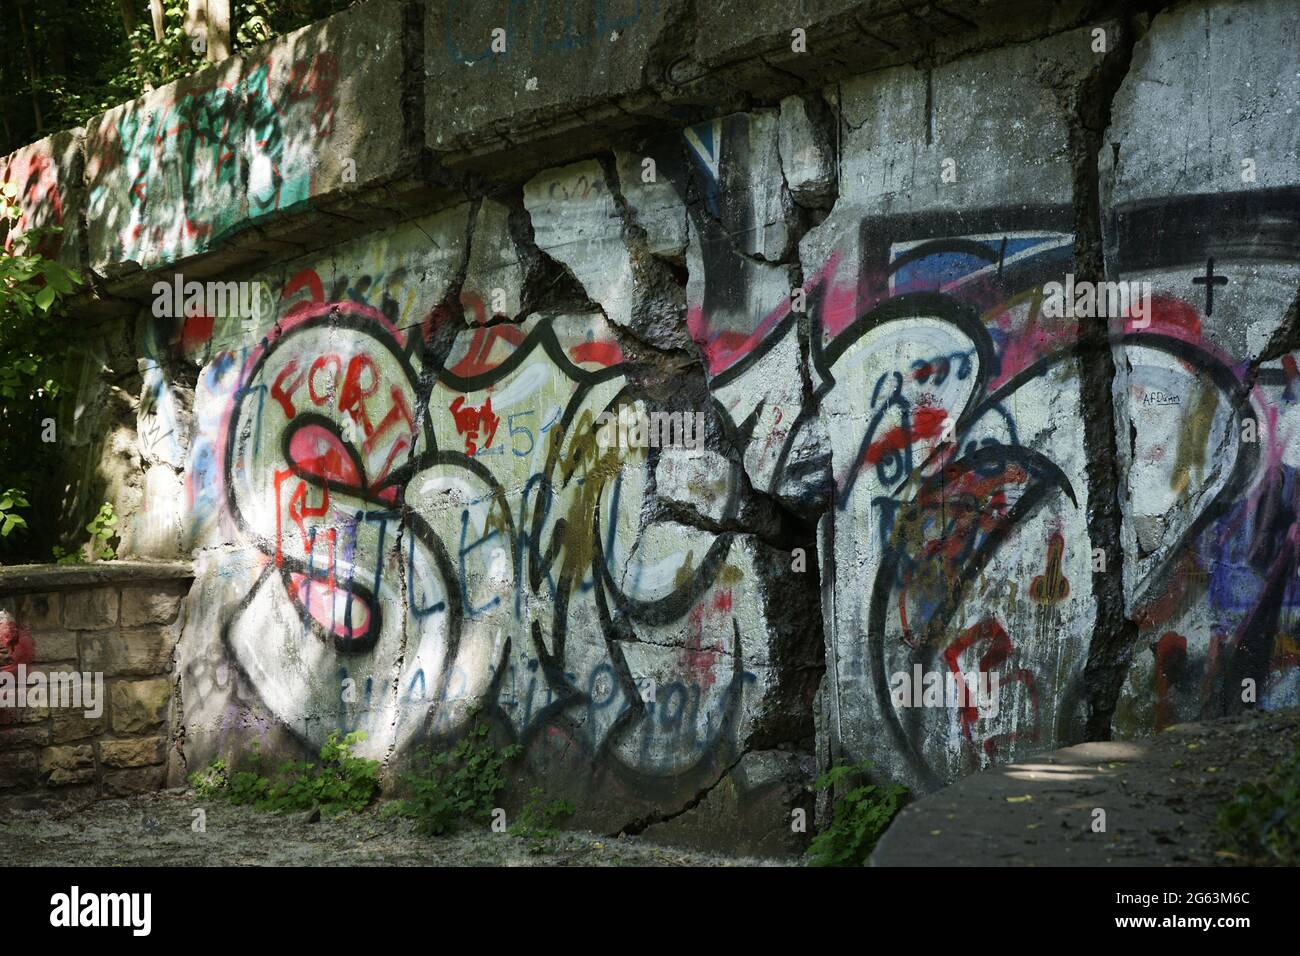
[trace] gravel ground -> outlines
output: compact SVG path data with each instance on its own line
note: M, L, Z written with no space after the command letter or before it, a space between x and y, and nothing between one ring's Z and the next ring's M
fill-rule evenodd
M609 838L586 832L565 832L538 840L485 830L435 838L417 836L410 820L382 818L376 810L307 822L304 814L282 815L198 799L184 791L167 791L124 799L98 801L84 810L55 814L44 810L14 811L0 818L0 865L109 866L367 866L744 866L789 865L790 861L764 860L658 846L635 837ZM206 810L206 833L193 832L194 809Z
M1173 727L1147 741L1081 744L971 776L906 808L882 840L871 861L876 865L1221 865L1244 862L1218 851L1214 834L1215 813L1242 781L1257 779L1300 744L1300 709ZM610 838L587 832L565 832L538 840L483 830L438 838L420 837L409 820L382 817L377 809L310 822L302 814L280 815L198 799L183 790L98 802L81 811L25 810L0 816L0 865L149 866L253 865L530 866L795 866L800 861L756 859L660 846L634 837ZM193 810L206 810L206 833L192 831ZM1106 810L1106 832L1092 830L1093 809Z

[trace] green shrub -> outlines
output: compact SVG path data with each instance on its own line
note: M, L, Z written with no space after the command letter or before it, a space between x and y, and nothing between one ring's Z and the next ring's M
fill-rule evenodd
M189 780L190 784L201 798L215 798L221 796L227 790L229 783L225 763L222 759L218 758L213 760L207 768L197 771L190 775Z
M1295 753L1272 768L1262 781L1242 784L1231 799L1219 809L1216 821L1221 843L1228 851L1245 857L1248 863L1293 866L1300 865L1300 745Z
M21 529L26 527L26 521L21 515L17 514L16 509L31 507L23 492L18 489L10 488L0 496L0 537L7 537L14 529Z
M814 866L845 866L862 865L906 800L909 791L901 785L892 782L883 787L867 782L861 782L834 801L831 824L814 838L808 849L808 864ZM816 780L815 787L819 790L831 789L841 782L865 781L873 764L868 762L858 765L843 765L834 767Z
M390 804L383 812L415 819L417 832L427 836L443 835L467 824L483 823L490 819L498 795L505 785L504 765L523 748L513 745L498 749L487 739L490 729L476 710L471 712L472 726L450 751L431 752L426 748L418 752L413 769L403 774L401 779L411 794L409 798Z
M0 489L7 489L0 497L0 560L34 560L48 545L61 501L58 491L59 482L51 480L60 466L56 443L45 436L56 417L70 350L77 340L76 325L60 317L60 302L75 291L81 281L76 273L50 256L58 241L59 227L31 228L19 236L13 233L22 221L19 183L0 181Z
M223 760L216 760L204 771L191 775L189 783L202 797L221 797L236 805L250 805L265 811L289 812L319 809L324 815L365 809L379 793L378 761L352 755L352 748L365 737L365 733L355 732L342 737L335 730L320 749L320 766L309 762L287 761L281 765L278 778L274 781L261 774L261 753L255 746L249 761L249 768L229 775Z
M510 828L510 833L527 838L540 839L556 835L557 831L556 824L563 818L571 815L576 812L576 808L572 803L559 799L544 802L544 790L540 787L534 787L529 792L529 798L525 803L516 821Z

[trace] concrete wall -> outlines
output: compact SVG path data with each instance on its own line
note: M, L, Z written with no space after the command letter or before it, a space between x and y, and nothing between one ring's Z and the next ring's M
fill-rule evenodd
M69 138L81 160L53 164L44 195L85 196L81 262L99 278L81 314L115 317L114 362L139 397L120 419L135 441L118 455L92 443L82 454L128 513L126 553L196 562L176 671L184 747L171 778L258 739L271 749L313 749L334 729L367 731L366 751L395 769L416 745L455 736L476 704L527 751L517 776L575 800L590 826L771 850L797 849L790 810L814 808L808 784L818 765L862 759L916 788L1084 738L1147 734L1184 718L1299 703L1296 360L1300 172L1295 18L1282 0L1132 5L813 3L776 5L767 18L682 2L466 5L378 0L110 112ZM176 276L264 283L277 305L258 325L228 313L152 319L148 287ZM706 415L704 448L601 448L595 418L636 406ZM1045 308L1045 289L1067 278L1151 282L1153 315L1067 318ZM892 677L919 668L937 673L998 675L999 710L899 706ZM492 27L507 29L507 53L490 52Z

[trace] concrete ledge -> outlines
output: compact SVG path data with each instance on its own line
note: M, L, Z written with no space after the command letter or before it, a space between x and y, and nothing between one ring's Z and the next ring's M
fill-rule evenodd
M403 6L396 0L377 0L282 37L247 55L230 58L93 118L87 129L88 240L90 268L112 280L175 263L231 245L250 257L299 252L289 236L270 236L257 227L310 212L333 201L375 189L412 169L416 156L403 119Z
M94 117L83 130L60 133L0 160L0 170L23 181L25 207L35 224L63 224L60 258L101 275L111 295L142 295L159 269L181 268L199 279L321 248L358 228L404 219L447 203L467 172L499 179L570 161L664 122L676 125L800 93L841 78L925 57L935 63L990 44L1058 32L1082 21L1096 4L1037 0L981 0L977 5L889 0L815 0L797 5L768 0L693 5L682 0L575 0L563 5L524 0L373 0L216 64ZM806 30L806 48L791 49L794 28ZM505 51L493 51L493 30L505 30Z
M0 595L79 589L103 585L126 584L134 585L154 582L191 580L194 576L192 564L185 562L110 561L89 563L82 565L21 565L0 567Z

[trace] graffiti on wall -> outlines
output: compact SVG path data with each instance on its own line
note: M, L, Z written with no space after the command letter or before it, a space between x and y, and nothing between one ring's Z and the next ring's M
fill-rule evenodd
M0 183L11 183L18 191L14 200L20 211L19 219L12 225L4 243L4 252L12 252L16 238L34 228L61 229L64 225L63 197L60 191L58 163L49 144L42 142L15 153L0 163ZM56 257L64 240L60 233L52 232L41 237L34 250L47 257Z
M833 491L823 543L833 577L823 583L838 714L850 723L849 745L929 788L978 767L1079 738L1084 716L1083 676L1095 614L1079 363L1094 360L1076 325L1043 310L1043 288L1071 271L1073 244L1067 207L867 218L838 238L823 261L805 262L813 401L801 404L790 371L800 319L737 236L757 234L748 216L763 203L761 179L750 179L737 208L724 185L740 178L727 164L754 161L751 125L728 119L688 129L685 140L704 201L692 207L692 226L701 238L688 318L720 399L743 393L753 438L743 460L754 481L772 486L794 466L802 437L820 426L831 449ZM1121 474L1126 533L1137 539L1124 569L1128 607L1140 635L1119 718L1120 732L1145 733L1178 720L1214 716L1239 708L1245 679L1261 707L1285 706L1297 693L1295 642L1296 553L1294 354L1255 369L1240 342L1234 352L1201 331L1203 325L1231 329L1255 320L1246 295L1230 301L1217 275L1204 247L1193 257L1164 244L1182 262L1120 270L1120 278L1155 282L1154 315L1111 321L1109 344L1123 373L1122 415L1136 423ZM995 719L959 708L902 711L890 700L889 675L918 666L970 677L996 671L1007 694ZM1253 196L1230 232L1249 235L1249 222L1294 220L1295 197L1278 195L1268 210ZM1216 209L1180 210L1134 246L1138 257L1189 222L1215 221ZM1219 262L1224 271L1278 259L1262 238ZM742 311L730 305L766 281L771 308ZM1287 299L1262 321L1276 325Z
M1202 275L1204 257L1120 270L1157 286L1150 324L1114 319L1100 342L1081 336L1080 320L1047 313L1043 289L1073 269L1072 211L1057 206L869 217L845 227L820 260L802 262L803 311L791 307L790 237L768 229L770 197L750 194L732 209L743 169L771 161L763 122L694 126L684 138L686 164L663 164L691 218L685 321L707 372L710 422L731 452L600 447L594 425L602 413L644 400L608 319L598 313L531 315L518 322L489 321L478 289L460 292L468 325L447 337L439 290L419 288L452 260L375 254L364 269L346 256L283 277L277 319L260 343L212 350L202 371L186 474L191 518L218 539L248 547L213 576L219 648L187 664L186 680L256 697L272 717L313 743L335 728L366 730L376 756L457 731L470 704L483 701L537 761L598 763L626 781L701 780L731 759L775 685L765 609L781 598L782 578L758 571L764 545L734 530L742 488L774 492L822 467L806 448L820 445L830 480L819 532L824 619L839 743L923 787L1078 738L1086 703L1084 678L1097 611L1080 375L1102 347L1116 357L1118 408L1135 426L1121 448L1127 610L1140 633L1116 725L1130 734L1232 709L1244 676L1256 681L1261 706L1282 706L1297 695L1296 357L1256 365L1222 335L1249 302ZM917 666L963 677L996 675L1003 692L999 709L897 707L888 678ZM676 492L710 518L700 526L675 521L660 500ZM551 182L544 200L561 205L574 193ZM590 252L576 244L550 251L558 261ZM609 195L574 180L573 191Z
M701 779L729 760L767 666L753 543L646 515L653 489L684 482L709 494L723 523L735 516L740 475L668 449L598 445L597 419L638 401L626 377L619 345L599 315L534 316L521 325L477 325L455 334L450 351L435 362L430 351L440 315L403 328L363 300L328 298L322 277L307 268L284 282L278 320L264 340L244 355L220 350L205 370L201 387L226 396L220 416L201 419L189 476L193 507L213 508L256 553L243 567L249 581L221 612L219 658L274 716L311 741L338 727L366 730L368 751L381 756L457 730L471 704L486 702L536 760L594 761L620 780ZM189 680L208 681L212 654L191 661Z
M323 51L288 65L264 61L234 80L195 90L172 89L115 111L88 150L89 215L103 220L116 259L147 262L172 260L207 249L225 235L272 211L292 208L317 193L315 155L333 134L339 75L335 54ZM114 199L117 189L127 193L130 202L119 208Z

